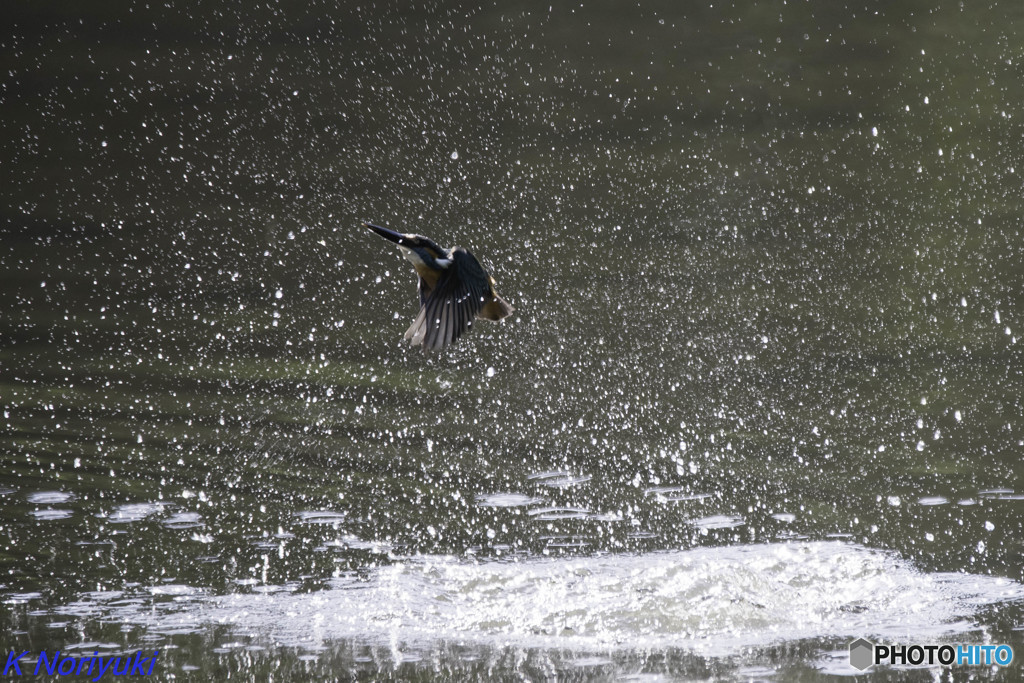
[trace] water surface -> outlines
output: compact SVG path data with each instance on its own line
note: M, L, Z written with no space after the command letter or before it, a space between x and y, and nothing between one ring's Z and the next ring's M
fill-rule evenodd
M777 3L745 7L600 4L568 7L510 4L398 10L337 5L204 6L203 13L132 3L17 8L2 47L0 395L0 643L25 650L102 643L112 649L173 648L163 673L344 677L380 670L399 676L726 676L789 679L846 672L843 649L853 637L1021 643L1019 593L1024 556L1022 291L1020 10L907 1L841 9ZM358 227L365 219L468 247L481 256L518 312L503 325L482 325L454 349L426 356L401 343L415 310L414 277L393 247ZM929 680L933 671L875 673ZM301 642L303 623L324 624ZM400 602L378 599L389 585Z

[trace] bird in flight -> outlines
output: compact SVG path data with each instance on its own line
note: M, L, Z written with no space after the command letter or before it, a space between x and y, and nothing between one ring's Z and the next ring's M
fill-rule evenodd
M494 280L471 252L461 247L445 250L423 235L399 233L376 225L365 223L367 228L396 244L417 272L420 309L414 321L404 335L413 346L421 345L424 351L442 348L454 342L471 327L475 318L498 321L510 315L515 309L497 293Z

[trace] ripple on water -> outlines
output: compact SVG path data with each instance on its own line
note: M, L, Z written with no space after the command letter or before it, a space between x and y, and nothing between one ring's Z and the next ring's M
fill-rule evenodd
M28 602L42 598L42 594L38 592L24 592L22 593L12 593L6 594L3 598L3 604L19 605L28 603Z
M653 497L660 501L671 502L690 502L688 501L700 502L712 497L712 493L695 493L688 487L682 486L651 487L644 491L645 495Z
M489 494L480 494L476 496L476 501L479 506L484 507L493 507L497 508L527 506L544 502L542 498L528 496L523 494L515 493L493 493Z
M572 536L551 536L540 538L545 544L545 548L559 550L579 550L586 549L592 546L592 541L582 537Z
M549 521L575 519L583 519L592 521L611 522L621 521L624 517L618 512L595 512L585 508L567 507L544 507L527 510L528 515L538 520Z
M318 525L340 525L346 521L346 516L341 512L326 510L320 510L316 511L301 511L294 514L299 524Z
M43 505L46 504L57 504L66 503L74 500L77 497L71 493L60 491L41 491L29 494L25 499L30 503Z
M987 498L988 497L999 497L1008 495L1012 495L1016 492L1013 489L999 488L997 489L988 489L979 491L979 497Z
M592 475L576 475L567 471L547 471L529 475L527 479L535 481L546 487L555 488L567 488L589 482L592 478Z
M137 503L125 504L117 507L110 513L105 516L107 520L112 523L130 523L144 520L148 517L162 513L167 505L165 502L146 502L142 503ZM98 518L104 515L98 513Z
M557 507L544 507L532 509L527 511L528 515L537 519L547 521L573 519L588 519L594 514L590 510L583 508Z
M164 585L154 586L149 588L149 592L153 595L170 596L180 597L183 596L195 596L205 594L205 590L200 588L184 584L162 584Z
M166 527L172 529L183 529L203 527L204 523L200 514L196 512L181 512L170 516L161 522Z
M73 515L73 511L65 509L43 509L32 511L30 514L38 520L47 521L51 521L67 519Z
M744 525L745 521L742 517L734 515L712 515L688 521L690 524L700 529L706 529L710 530L714 529L733 528Z
M995 489L989 490L979 491L979 497L985 498L996 501L1011 501L1024 500L1024 494L1017 493L1010 489Z
M105 650L118 650L124 646L114 643L91 641L75 643L62 646L61 650L72 651L76 651L80 650L84 651Z
M365 540L358 536L351 534L343 534L324 542L322 545L316 547L315 550L323 551L363 550L378 554L385 554L392 549L391 544L385 542Z

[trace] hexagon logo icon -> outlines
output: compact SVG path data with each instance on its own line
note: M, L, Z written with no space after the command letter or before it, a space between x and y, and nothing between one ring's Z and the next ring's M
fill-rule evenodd
M873 653L874 647L871 642L863 638L860 638L850 643L849 649L850 653L850 664L855 668L862 671L873 665Z

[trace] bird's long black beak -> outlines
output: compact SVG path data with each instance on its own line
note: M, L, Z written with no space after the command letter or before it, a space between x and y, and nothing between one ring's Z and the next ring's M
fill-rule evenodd
M370 223L364 223L365 227L373 231L388 240L400 245L406 240L405 235Z

